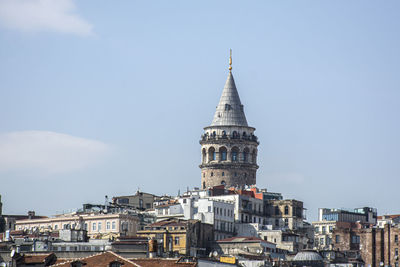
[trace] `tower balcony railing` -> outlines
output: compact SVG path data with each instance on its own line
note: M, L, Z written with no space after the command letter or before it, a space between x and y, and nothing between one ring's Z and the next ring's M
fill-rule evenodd
M229 135L212 135L204 134L201 136L201 140L203 141L220 140L242 140L258 142L258 140L257 136L253 135L239 135L235 136Z

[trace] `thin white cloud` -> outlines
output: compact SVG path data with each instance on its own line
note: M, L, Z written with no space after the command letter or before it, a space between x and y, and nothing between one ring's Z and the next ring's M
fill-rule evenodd
M40 131L22 131L18 132L12 132L0 134L0 171L14 171L21 172L29 171L52 174L57 173L64 173L83 169L101 162L111 153L112 147L104 143L97 141L54 132Z
M73 0L0 0L0 25L7 28L14 29L26 32L52 31L57 32L75 34L84 36L93 34L93 26L75 13L76 9Z

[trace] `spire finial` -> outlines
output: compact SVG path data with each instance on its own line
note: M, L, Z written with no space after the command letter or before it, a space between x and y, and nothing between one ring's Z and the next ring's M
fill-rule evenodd
M230 49L230 53L229 64L229 70L231 73L232 67L232 49Z

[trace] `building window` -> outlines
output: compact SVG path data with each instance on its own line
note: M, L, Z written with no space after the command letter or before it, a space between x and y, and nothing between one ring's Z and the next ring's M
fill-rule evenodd
M325 234L326 232L326 226L322 226L322 234Z
M336 235L335 238L335 243L338 243L336 244L340 243L340 235Z
M211 172L211 177L213 177L213 172Z
M289 207L287 206L285 206L284 213L286 215L290 214L289 213Z
M101 231L101 226L102 226L100 221L99 223L98 221L98 231Z
M235 172L234 174L235 178L237 176L237 172Z
M280 214L279 207L277 206L275 206L275 215L279 215Z
M352 236L351 237L351 243L355 244L359 244L360 242L360 237L356 235Z
M109 266L110 267L120 267L123 265L119 262L118 262L114 261L116 262L111 262Z
M222 172L222 176L225 176L225 174L226 173Z
M329 231L331 234L333 230L333 226L329 226Z
M395 235L395 242L398 243L398 235Z
M285 222L285 226L288 226L289 225L287 217L284 221Z
M54 228L56 231L58 229L58 225L55 225Z
M324 237L320 238L320 245L323 246L324 244L324 238L322 238Z
M106 225L106 229L109 230L110 230L111 225L110 222L107 222Z
M116 223L114 220L112 223L112 230L115 230L116 228Z
M275 226L279 226L279 220L277 218L275 221Z
M175 237L174 242L175 245L179 245L179 237Z
M399 253L398 252L398 248L395 248L395 256L397 257Z
M96 223L92 223L92 230L95 231L96 231Z
M76 261L74 262L73 262L69 265L72 267L81 267L85 264L80 261Z
M315 234L316 233L319 233L319 227L317 225L314 229Z

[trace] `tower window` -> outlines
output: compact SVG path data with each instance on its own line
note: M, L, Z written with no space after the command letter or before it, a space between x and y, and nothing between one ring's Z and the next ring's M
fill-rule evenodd
M222 172L222 176L225 176L225 174L226 173Z
M232 152L232 161L237 161L237 152Z
M237 172L235 172L234 174L235 178L237 176Z
M224 147L222 147L219 149L220 153L220 157L221 161L226 161L227 159L227 149Z
M286 215L290 214L289 213L289 207L287 206L285 206L284 213Z
M211 178L213 176L213 172L211 172Z

